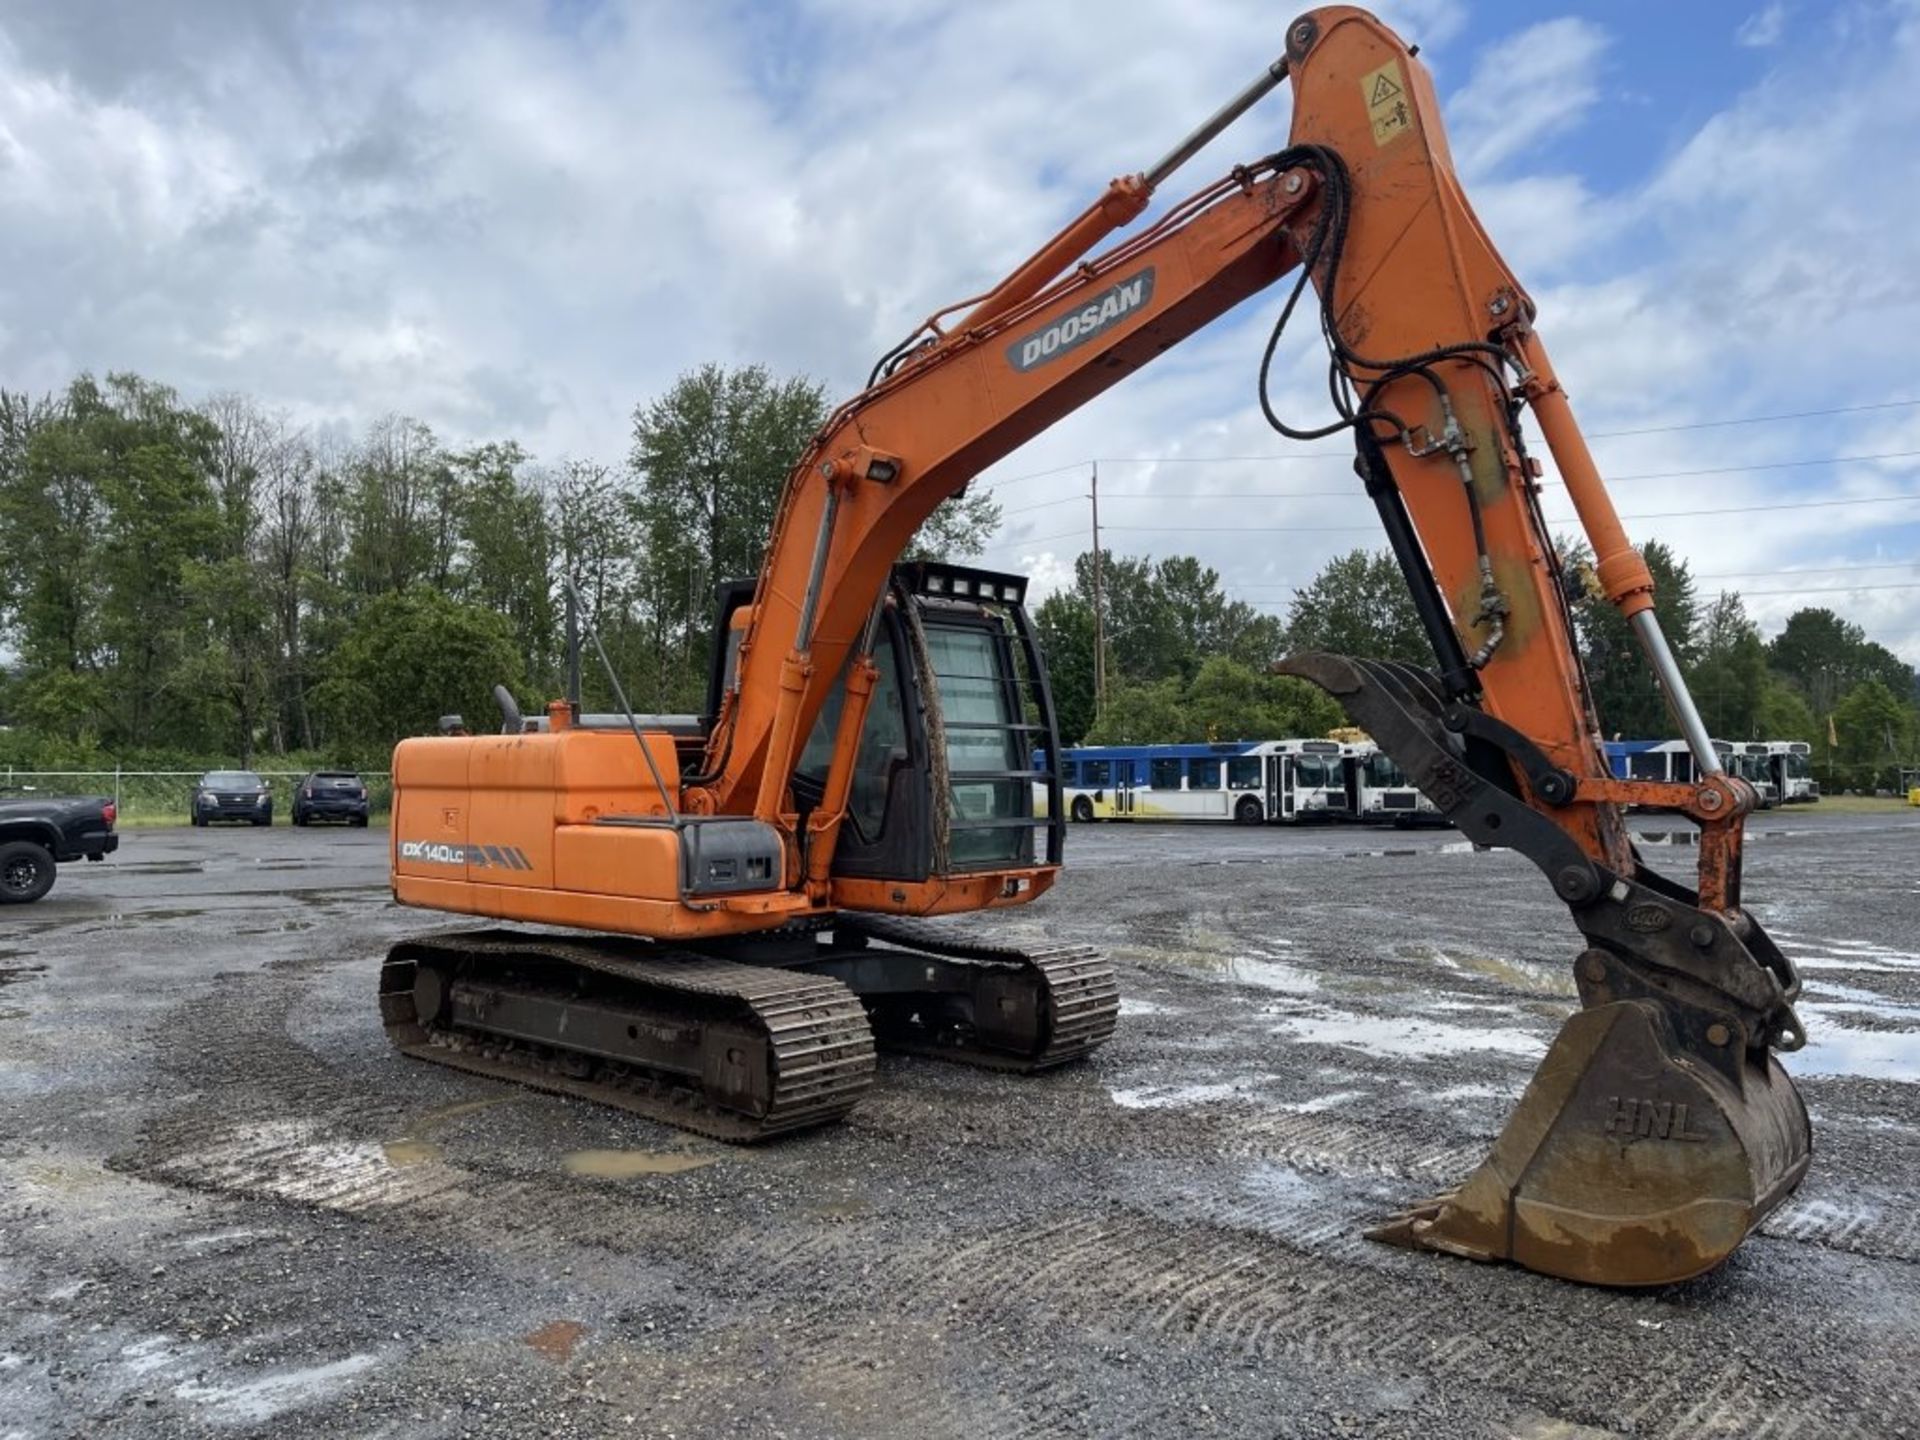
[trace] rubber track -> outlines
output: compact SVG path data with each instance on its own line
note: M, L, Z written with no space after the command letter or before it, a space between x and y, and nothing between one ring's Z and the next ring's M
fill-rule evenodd
M906 950L979 965L1027 970L1042 989L1043 1036L1037 1050L1025 1056L970 1045L945 1043L902 1043L883 1037L884 1048L1018 1072L1031 1072L1055 1067L1090 1053L1111 1038L1119 1013L1118 983L1110 964L1100 952L1087 945L1058 945L1032 950L984 941L939 924L888 916L842 914L832 922L836 934L853 933Z
M410 1056L631 1111L673 1126L730 1142L754 1141L843 1118L871 1086L874 1068L874 1039L861 1001L838 980L630 943L605 944L505 931L445 932L402 942L391 950L381 973L380 1002L383 1021L394 1047ZM657 996L662 1014L697 1008L713 1019L716 1004L730 1021L756 1021L770 1038L773 1097L764 1115L754 1116L709 1102L695 1082L601 1062L592 1079L566 1074L544 1048L446 1030L429 1033L419 1022L412 991L418 962L433 955L451 962L519 959L553 967L591 970Z

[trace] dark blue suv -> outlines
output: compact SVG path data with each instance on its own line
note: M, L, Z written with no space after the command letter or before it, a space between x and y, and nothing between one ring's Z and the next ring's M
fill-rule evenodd
M369 798L365 783L357 773L341 771L315 771L303 778L295 789L292 802L292 821L297 826L304 826L318 820L336 820L365 828L369 819Z
M211 771L203 775L195 787L191 802L191 822L197 827L220 821L248 822L260 826L272 825L272 799L266 780L252 771Z

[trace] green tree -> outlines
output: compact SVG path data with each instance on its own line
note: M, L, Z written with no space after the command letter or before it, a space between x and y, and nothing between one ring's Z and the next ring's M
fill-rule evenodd
M1392 552L1357 549L1330 560L1305 588L1297 590L1288 610L1287 629L1290 646L1295 651L1328 651L1362 658L1391 659L1431 667L1435 661L1405 579Z
M557 675L552 543L546 500L539 488L519 475L528 459L517 443L482 445L449 458L457 484L461 557L457 592L462 599L505 617L515 636L524 675L551 688Z
M1780 633L1768 645L1769 664L1796 684L1820 715L1832 711L1841 697L1867 678L1877 679L1902 701L1917 699L1915 669L1883 646L1868 640L1862 627L1824 608L1810 607L1793 612Z
M760 365L730 370L710 364L682 375L664 396L635 409L629 464L637 485L634 508L649 560L642 591L652 630L653 666L636 688L662 709L695 708L704 696L715 592L721 581L758 573L782 490L792 467L827 415L824 387L803 379L778 380Z
M1852 687L1836 706L1832 718L1838 741L1837 768L1848 784L1862 788L1893 783L1891 773L1910 752L1910 711L1893 691L1878 679L1869 678Z
M1284 628L1276 618L1225 595L1217 572L1191 556L1129 557L1102 552L1100 581L1110 688L1119 681L1150 682L1172 677L1190 681L1210 656L1229 655L1259 669L1271 663L1284 650ZM1076 558L1074 594L1091 610L1095 591L1093 557L1090 551Z
M1203 662L1190 682L1173 675L1157 681L1120 684L1086 738L1089 744L1141 744L1316 737L1345 722L1339 706L1308 682L1258 671L1227 656L1216 655Z
M368 598L402 590L419 581L444 587L452 571L457 531L457 478L431 429L416 420L392 414L375 423L344 464L339 501L345 526L344 584L353 597Z
M1155 681L1118 683L1111 691L1107 703L1084 738L1087 744L1148 744L1173 743L1198 737L1192 735L1184 697L1184 686L1176 675Z
M1095 720L1094 667L1094 626L1091 602L1075 590L1057 590L1035 608L1034 623L1049 674L1062 744L1077 744L1087 735Z
M1711 735L1733 741L1783 737L1762 735L1760 723L1762 707L1769 679L1765 646L1738 593L1724 592L1708 607L1701 626L1696 656L1688 676L1689 688Z
M6 600L6 632L22 660L14 680L15 704L30 723L55 726L64 731L96 721L102 688L93 683L98 657L99 552L107 503L100 490L104 458L75 417L76 407L98 407L100 393L91 378L81 376L62 397L35 401L23 395L0 393L0 595Z
M504 617L484 607L460 603L435 590L420 586L376 597L363 606L329 660L326 675L313 696L314 707L328 721L328 738L333 744L389 746L409 735L432 734L442 713L460 713L477 733L492 729L497 710L491 692L497 682L517 690L524 678L514 632Z
M1773 740L1805 740L1811 742L1824 741L1824 731L1806 700L1792 685L1774 673L1769 672L1763 686L1757 711L1756 730L1758 738Z
M1001 522L1002 512L999 502L989 491L966 491L941 503L922 525L905 552L903 558L958 562L978 556Z

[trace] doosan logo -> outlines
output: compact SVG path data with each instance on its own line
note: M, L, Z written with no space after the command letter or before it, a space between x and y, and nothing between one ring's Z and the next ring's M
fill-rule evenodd
M1150 267L1100 292L1075 310L1015 342L1007 351L1009 363L1018 371L1026 372L1094 338L1152 301L1155 271Z

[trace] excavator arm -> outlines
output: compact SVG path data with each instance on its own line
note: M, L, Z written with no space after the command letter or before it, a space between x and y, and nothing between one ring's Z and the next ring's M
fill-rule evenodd
M1285 56L1153 170L1123 180L948 328L938 314L882 363L868 389L838 409L790 476L706 766L683 797L694 813L755 815L790 837L788 881L830 904L829 865L871 681L870 636L892 562L934 507L993 461L1239 303L1294 275L1274 341L1313 285L1340 415L1328 426L1291 425L1271 408L1262 365L1262 402L1277 429L1298 439L1351 430L1360 482L1377 507L1436 655L1434 671L1327 655L1296 656L1280 668L1326 687L1472 839L1520 851L1544 871L1589 943L1574 969L1584 1009L1568 1022L1488 1161L1459 1190L1397 1218L1381 1237L1604 1284L1660 1284L1711 1268L1800 1181L1811 1151L1806 1112L1772 1053L1801 1045L1793 967L1739 903L1739 830L1754 793L1722 770L1655 619L1650 573L1625 536L1534 323L1535 306L1477 222L1453 169L1431 80L1411 49L1367 12L1337 5L1308 12L1288 27ZM1599 581L1638 634L1698 761L1696 786L1648 785L1613 778L1575 647L1564 576L1540 504L1540 467L1527 455L1520 420L1531 409L1596 555ZM1291 143L1180 202L1144 232L1087 260L1085 252L1140 213L1164 177L1268 90L1290 78L1294 99ZM1702 827L1697 887L1666 881L1639 862L1622 817L1627 803L1680 811ZM841 677L848 687L828 782L801 835L788 789L798 750Z

